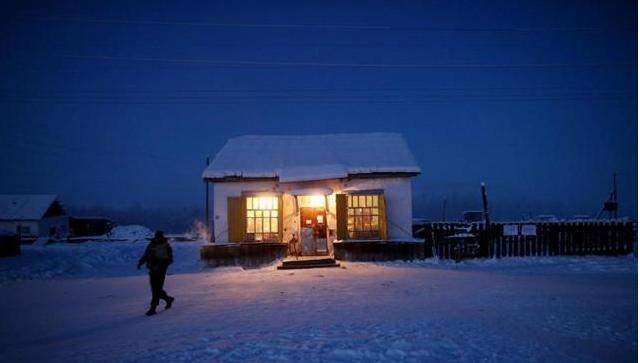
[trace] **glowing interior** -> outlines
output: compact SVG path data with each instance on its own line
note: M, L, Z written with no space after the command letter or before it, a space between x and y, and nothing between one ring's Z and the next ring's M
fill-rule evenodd
M321 195L312 195L310 196L298 196L298 199L299 207L305 207L320 208L325 207L325 197Z

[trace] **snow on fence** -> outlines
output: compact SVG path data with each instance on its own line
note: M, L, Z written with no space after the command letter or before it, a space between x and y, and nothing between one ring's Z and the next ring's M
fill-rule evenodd
M506 223L491 223L489 230L486 230L484 224L472 224L441 222L423 224L424 232L426 257L435 257L458 260L478 257L493 258L527 256L586 255L623 255L633 253L637 230L635 222L625 221L589 221L587 222L557 222L535 223L528 222Z

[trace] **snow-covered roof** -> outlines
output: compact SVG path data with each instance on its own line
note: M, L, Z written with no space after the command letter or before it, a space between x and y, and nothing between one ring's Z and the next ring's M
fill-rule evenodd
M53 202L57 200L57 195L47 194L0 194L0 220L37 220L42 218Z
M389 173L419 173L420 169L401 134L393 133L360 133L355 134L306 135L302 136L280 136L250 135L229 139L202 175L203 178L219 179L227 177L262 178L278 178L280 182L332 179L346 177L350 174Z

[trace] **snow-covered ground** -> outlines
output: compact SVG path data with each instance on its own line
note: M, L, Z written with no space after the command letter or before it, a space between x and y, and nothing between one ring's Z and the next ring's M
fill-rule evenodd
M136 271L136 265L148 241L143 239L111 242L59 243L42 246L22 245L22 255L0 259L0 286L12 281L72 277L108 277L134 275L144 275L145 271ZM181 242L172 244L176 264L172 268L172 272L176 273L200 271L204 266L199 259L200 242Z
M175 307L150 318L143 315L149 299L146 275L135 269L135 262L144 248L145 242L110 242L23 248L23 256L0 260L1 287L0 362L40 361L44 362L105 361L143 362L148 361L411 361L635 361L637 352L637 260L633 257L573 257L509 259L455 263L432 261L409 263L342 263L345 268L277 271L274 266L249 271L238 268L206 269L198 261L198 243L173 243L177 261L167 281L167 291L177 297Z

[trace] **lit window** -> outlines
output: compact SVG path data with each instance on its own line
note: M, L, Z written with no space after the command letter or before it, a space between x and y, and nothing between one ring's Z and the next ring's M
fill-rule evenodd
M350 239L373 239L380 238L380 214L378 202L379 195L348 195L348 205L347 228Z
M278 197L246 197L246 219L247 217L246 232L248 241L278 241L279 233L278 216L279 218L278 203Z

